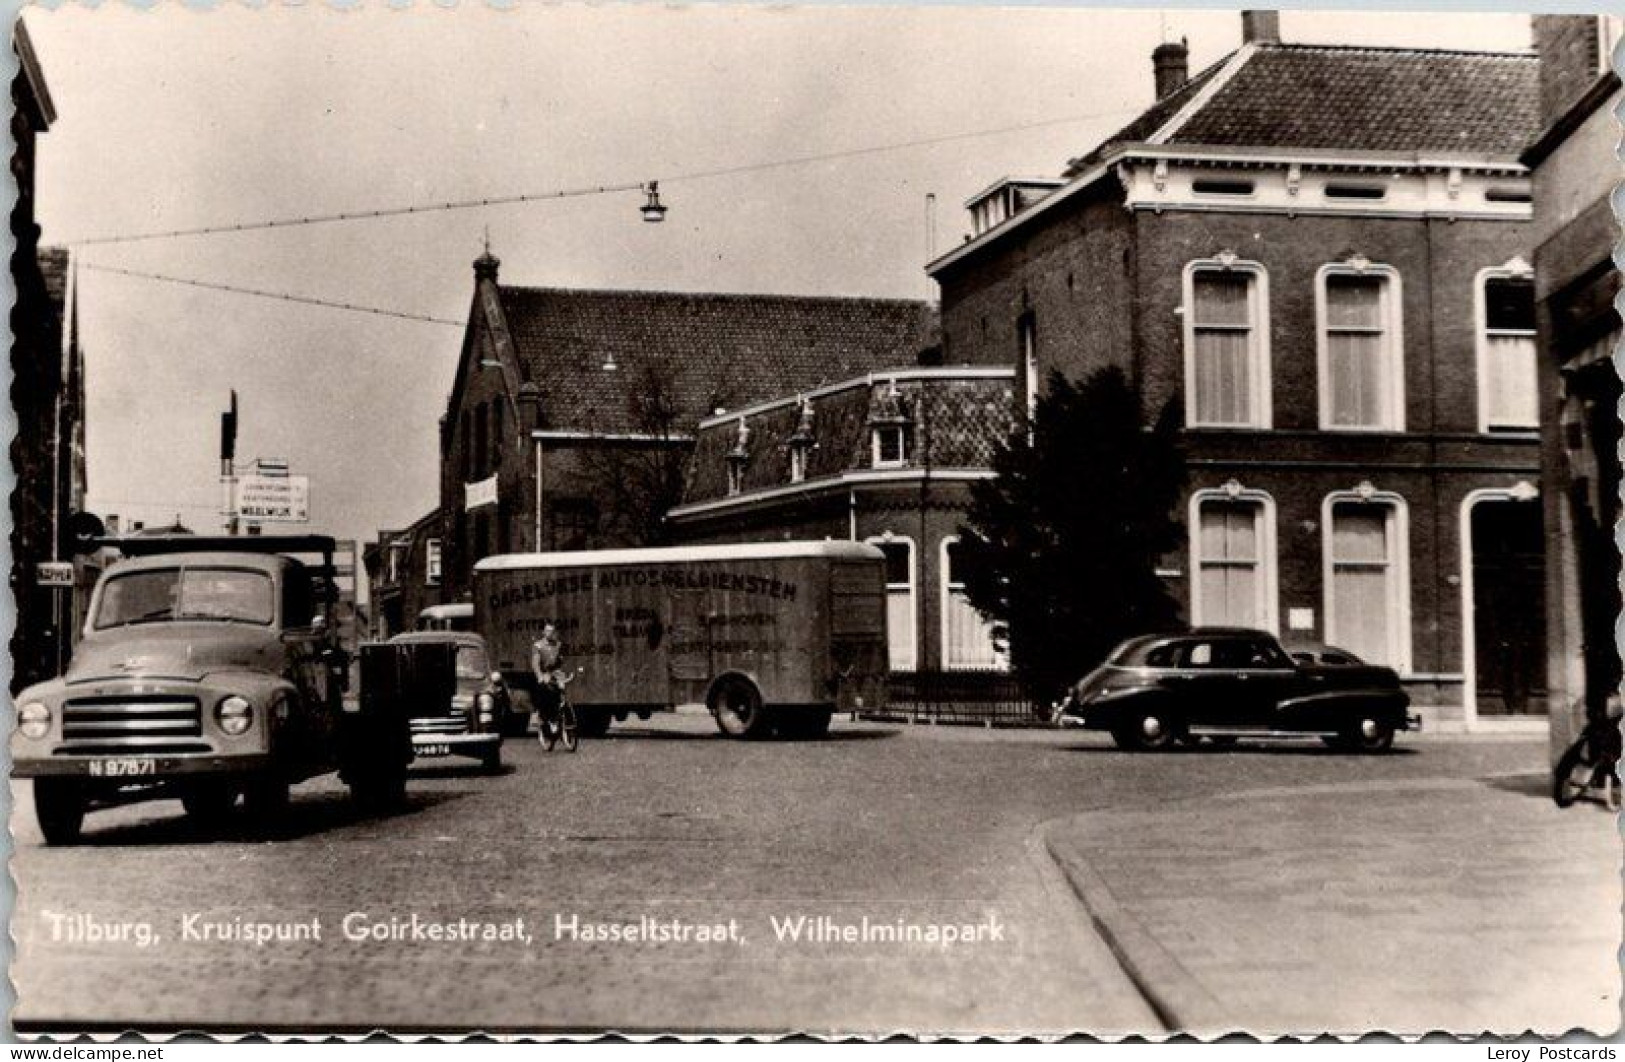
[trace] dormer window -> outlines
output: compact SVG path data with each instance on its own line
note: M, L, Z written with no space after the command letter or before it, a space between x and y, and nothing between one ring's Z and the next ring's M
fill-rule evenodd
M880 425L875 427L873 441L873 463L875 467L898 467L907 464L907 441L904 427L900 425Z
M790 483L800 483L806 480L810 454L816 445L816 441L813 429L813 409L810 401L804 399L801 404L797 427L786 442L790 460Z
M910 435L913 419L909 406L893 379L884 391L877 394L871 405L869 418L872 446L872 468L891 468L902 467L908 463Z
M727 496L736 496L742 492L745 468L749 460L749 448L750 431L743 419L738 422L738 427L734 447L726 454L727 466Z

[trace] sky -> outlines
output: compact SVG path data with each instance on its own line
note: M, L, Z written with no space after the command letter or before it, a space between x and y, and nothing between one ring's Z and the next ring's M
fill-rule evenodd
M437 504L438 427L463 336L459 326L380 317L129 277L90 267L112 267L465 321L472 295L472 264L488 237L505 282L522 285L936 298L923 272L929 246L950 247L968 230L963 201L1003 175L1053 175L1152 101L1151 51L1162 40L1188 38L1193 73L1240 44L1235 12L965 7L944 8L595 5L335 10L323 4L205 11L113 5L29 9L25 17L59 116L39 145L37 188L43 243L658 180L669 213L663 225L641 223L635 191L266 231L84 246L77 251L81 340L87 356L89 505L100 515L219 529L218 416L234 388L242 403L238 459L281 458L312 480L311 530L364 539L411 522ZM1283 13L1284 40L1524 50L1531 41L1526 15Z

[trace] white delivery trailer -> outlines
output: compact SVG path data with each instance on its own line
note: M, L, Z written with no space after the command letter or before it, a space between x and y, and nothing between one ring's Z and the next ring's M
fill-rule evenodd
M497 666L512 689L529 691L535 682L529 670L531 646L546 625L553 624L563 642L566 669L582 671L568 689L585 734L604 733L611 721L694 703L707 705L723 732L732 736L818 736L827 731L832 712L884 706L887 676L886 598L883 554L872 545L824 541L506 555L487 557L475 564L475 630L486 638Z

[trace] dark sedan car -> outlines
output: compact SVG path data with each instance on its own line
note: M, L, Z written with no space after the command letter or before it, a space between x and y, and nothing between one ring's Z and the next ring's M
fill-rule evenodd
M500 769L504 722L511 712L509 695L498 674L492 670L485 641L477 634L449 631L425 631L396 635L390 643L405 644L442 644L455 653L456 690L448 704L428 705L414 714L409 723L415 756L420 759L454 756L476 757L488 771Z
M1366 665L1343 650L1288 655L1273 635L1263 631L1227 628L1200 628L1184 633L1143 636L1120 644L1103 665L1078 682L1062 707L1062 722L1110 732L1120 748L1157 749L1206 737L1223 744L1244 736L1319 737L1334 748L1375 753L1390 748L1396 731L1416 728L1420 722L1407 712L1409 701L1393 669Z

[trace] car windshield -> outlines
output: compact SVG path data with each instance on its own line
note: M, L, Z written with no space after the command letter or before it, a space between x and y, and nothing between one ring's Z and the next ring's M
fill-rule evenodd
M273 582L267 573L240 569L202 568L150 569L111 578L103 588L94 624L96 629L135 624L199 619L269 625L274 617Z
M489 673L485 651L477 646L464 646L459 648L456 657L456 673L458 678L475 679L484 679Z

